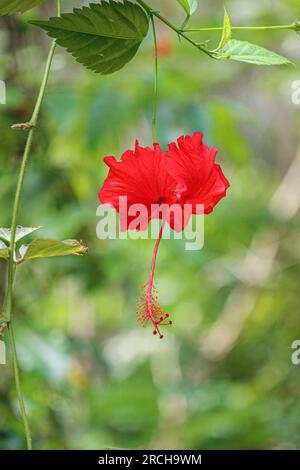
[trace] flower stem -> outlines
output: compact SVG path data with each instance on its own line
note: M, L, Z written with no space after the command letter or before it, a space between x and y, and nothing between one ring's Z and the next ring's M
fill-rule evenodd
M294 24L285 25L281 25L259 26L235 26L237 27L232 26L231 28L232 30L249 31L256 31L277 30L295 30L295 24L293 23ZM219 31L223 30L223 27L205 27L201 28L194 28L182 29L182 31L186 33L195 32L200 32Z
M28 420L25 406L24 399L21 387L20 376L18 362L14 334L12 324L10 321L7 326L8 330L11 347L13 363L13 367L15 380L16 389L21 413L26 439L27 447L28 450L32 450L32 439Z
M150 18L153 32L154 48L154 87L153 104L152 127L152 140L154 144L157 140L157 112L158 90L158 58L157 37L155 25L155 21L153 15L151 13Z
M171 29L188 42L203 52L207 55L211 57L213 57L212 53L202 45L194 41L188 36L186 35L184 31L177 27L173 24L166 18L161 15L158 11L154 10L146 3L142 0L136 0L144 9L150 16L153 15L156 17L165 24Z

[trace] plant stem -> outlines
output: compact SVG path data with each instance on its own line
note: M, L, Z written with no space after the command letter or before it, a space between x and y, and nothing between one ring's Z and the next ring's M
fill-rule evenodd
M56 0L57 2L57 16L61 16L61 0Z
M144 9L150 16L153 15L156 17L165 24L171 29L188 42L203 52L210 57L213 57L211 52L202 45L194 41L188 36L186 35L184 31L177 27L173 24L167 19L161 15L158 11L154 10L142 0L136 0Z
M28 450L32 450L32 439L25 407L24 399L21 387L19 368L18 363L16 347L12 324L11 322L7 324L8 330L11 347L14 373L16 389L18 397L23 424L26 438L27 448Z
M184 31L190 19L190 15L188 14L187 13L186 17L181 26L179 29L182 31ZM181 37L182 36L178 35L179 42L181 42Z
M293 23L294 24L285 25L263 26L241 26L231 27L232 30L249 31L256 31L277 30L295 30L295 24ZM195 32L200 32L219 31L223 30L223 27L205 27L201 28L194 28L182 29L182 31L186 33Z
M185 19L180 28L181 31L184 31L191 17L188 13Z
M157 112L158 90L158 57L157 38L155 25L155 21L152 13L150 16L152 26L154 43L154 87L153 104L152 127L152 140L154 144L157 140Z
M11 317L12 307L13 288L14 268L14 258L15 242L17 226L17 219L24 182L25 173L32 145L33 137L43 99L48 81L50 71L56 45L56 41L53 40L49 51L45 69L37 100L35 106L32 116L29 122L30 129L27 138L20 169L15 196L14 201L11 226L10 254L8 262L7 290L4 302L3 312L1 316L1 322L9 322ZM60 12L60 0L57 0L57 8L59 14Z

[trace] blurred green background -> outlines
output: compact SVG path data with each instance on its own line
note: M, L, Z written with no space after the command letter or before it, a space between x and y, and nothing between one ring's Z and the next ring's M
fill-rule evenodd
M136 323L135 302L148 276L154 242L150 240L102 241L96 238L98 191L107 173L102 160L105 155L120 156L125 149L133 147L136 137L146 146L151 143L152 81L152 41L150 33L134 60L118 73L107 77L97 76L83 68L58 46L27 174L19 219L23 226L43 225L40 236L83 239L90 249L86 257L52 258L22 265L17 273L14 321L24 389L36 449L150 448L175 449L294 449L300 446L300 367L291 363L291 343L300 337L300 185L300 144L299 140L300 108L291 101L293 80L300 80L300 37L293 32L235 33L235 37L260 44L282 53L295 62L297 67L259 67L226 61L220 62L210 60L157 22L160 58L158 136L163 146L185 133L204 131L206 143L219 147L218 160L231 183L228 195L205 221L205 245L202 251L185 251L183 241L162 241L156 273L161 305L172 315L174 326L167 331L162 342ZM33 18L45 18L54 12L54 1L48 1L44 5L21 16L0 19L0 78L7 83L7 104L0 106L0 174L1 226L10 226L12 203L25 135L11 130L9 125L29 119L41 78L50 40L44 33L26 22ZM244 0L228 0L226 6L235 25L283 24L293 22L300 13L298 0L248 2ZM6 366L0 366L0 449L20 449L25 446L10 361ZM224 1L199 0L199 10L190 24L195 26L220 25ZM185 16L175 0L148 1L179 25ZM218 45L219 33L194 33L192 37ZM5 286L5 265L0 261L0 298ZM63 11L85 2L63 0Z

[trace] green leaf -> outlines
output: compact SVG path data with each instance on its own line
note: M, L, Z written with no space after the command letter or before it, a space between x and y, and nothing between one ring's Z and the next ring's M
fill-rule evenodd
M231 24L229 16L227 11L225 7L224 8L224 14L223 29L222 36L221 40L217 49L218 51L226 46L226 44L230 41L232 34Z
M97 73L103 74L110 74L124 67L135 55L141 43L147 34L150 20L141 7L126 0L122 3L110 0L109 2L102 1L98 4L91 4L80 9L74 9L72 13L66 13L59 17L54 17L47 21L32 21L31 23L45 29L51 37L56 39L58 44L67 49L75 58L81 64Z
M15 241L17 241L30 234L41 228L41 226L35 227L27 227L17 226L16 232ZM11 229L9 228L0 228L0 239L1 239L10 243L11 237Z
M75 240L70 240L60 241L49 239L36 239L27 246L23 245L20 249L21 261L40 258L54 257L70 255L82 255L86 253L88 249L83 243Z
M0 240L0 258L3 259L7 260L9 257L9 250L7 246L4 242Z
M276 65L291 64L291 62L286 58L278 54L260 46L255 45L245 41L234 40L230 40L223 48L212 52L215 52L214 57L219 60L226 59L230 59L238 61L245 62L258 65Z
M197 9L198 7L198 1L196 0L177 0L179 4L183 7L188 16L192 15Z
M22 13L35 7L43 2L43 0L9 0L11 1L5 0L0 0L0 15L7 15L17 13Z

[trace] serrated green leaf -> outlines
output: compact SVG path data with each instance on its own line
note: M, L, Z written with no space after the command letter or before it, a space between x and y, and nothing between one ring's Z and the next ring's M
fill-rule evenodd
M69 255L84 255L87 251L87 247L82 244L84 243L74 240L70 240L60 241L49 239L36 239L27 246L23 245L20 249L20 253L22 257L22 261L33 259L42 258L53 257L57 257Z
M22 13L33 8L41 3L45 0L0 0L0 16L4 15L8 15L16 13Z
M286 58L278 54L260 46L249 43L250 42L235 40L230 40L225 46L225 47L215 52L215 58L220 60L225 59L230 59L243 62L259 65L278 65L291 64L291 62Z
M230 41L232 34L232 32L230 18L226 9L225 7L224 10L224 17L223 26L222 37L217 49L218 50L219 50L225 47L228 42Z
M17 226L16 232L15 241L17 241L30 234L41 228L41 226L35 227L27 227ZM9 228L4 228L0 227L0 239L1 239L8 242L9 243L11 239L11 229Z
M179 4L183 7L185 11L189 16L191 15L197 10L198 6L198 1L196 0L177 0Z
M7 260L9 257L9 250L6 244L0 240L0 258L3 259Z
M91 4L80 9L74 9L72 13L66 13L59 17L54 17L47 21L32 21L31 23L45 29L49 36L56 39L57 43L67 49L75 58L81 64L97 73L108 74L115 72L125 66L135 55L141 43L147 34L150 20L141 7L126 0L122 3L109 0L110 2L102 1L98 4Z

